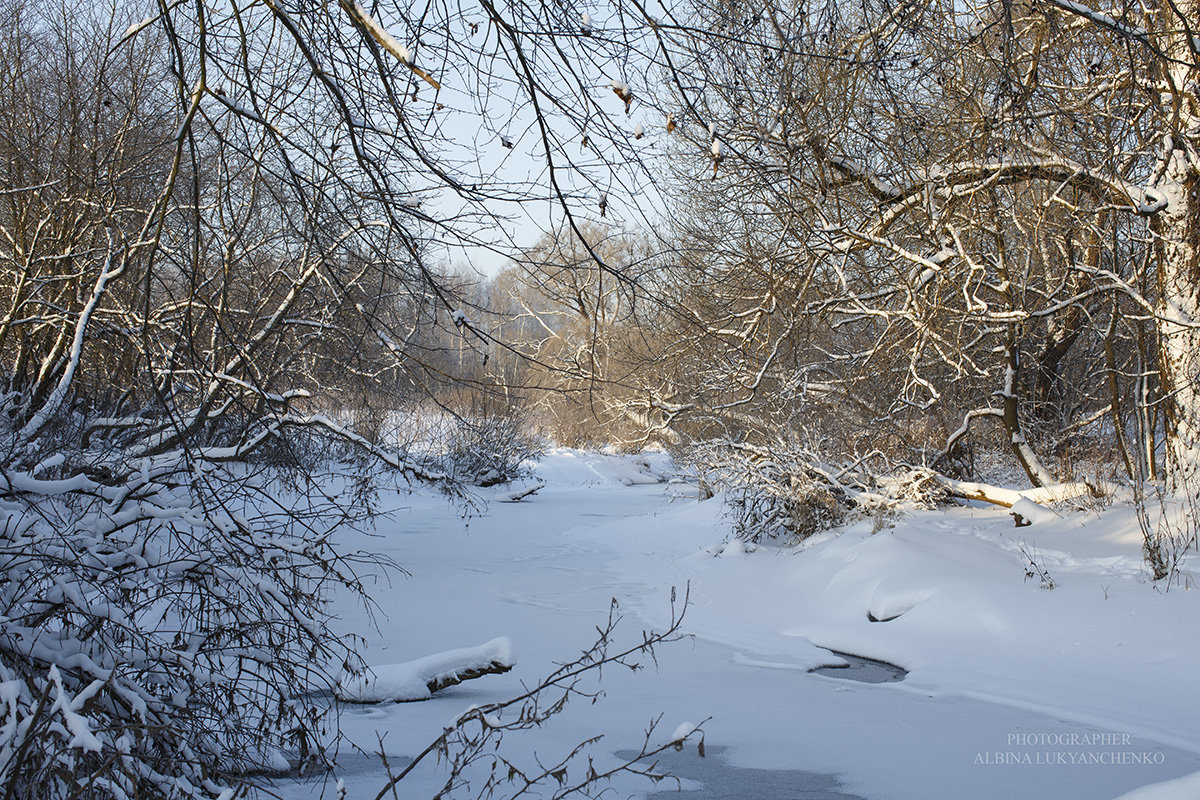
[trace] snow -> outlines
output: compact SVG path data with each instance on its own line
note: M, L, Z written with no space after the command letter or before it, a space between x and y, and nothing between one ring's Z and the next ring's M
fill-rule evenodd
M131 24L122 37L123 40L134 36L157 21L158 17L149 17L138 22Z
M408 48L395 39L386 29L375 20L371 16L359 3L355 2L353 7L360 21L371 33L382 46L403 63L411 65L412 61Z
M684 722L679 725L668 739L669 742L674 743L682 742L698 730L698 726L694 723L690 722Z
M495 502L513 503L517 502L521 502L532 496L546 485L543 483L537 483L531 486L523 486L497 491L492 498Z
M1200 796L1200 771L1178 779L1145 786L1120 796L1117 800L1194 800Z
M592 748L597 770L617 762L616 752L639 748L649 720L663 716L655 741L676 741L690 724L674 721L702 719L709 758L744 778L743 796L776 797L752 782L768 775L815 775L860 798L1008 800L1013 797L1145 800L1200 796L1200 684L1194 678L1200 643L1194 632L1200 604L1193 571L1172 588L1150 582L1141 560L1142 541L1133 509L1120 502L1079 511L1061 502L1030 526L1015 529L1010 508L969 504L856 523L811 537L799 546L750 548L730 540L720 498L699 502L695 485L672 477L671 459L662 453L626 454L550 450L536 468L540 490L520 503L491 503L484 514L466 520L434 494L397 497L395 513L370 532L348 532L343 546L372 547L409 569L411 577L376 582L371 589L381 611L376 630L352 605L338 606L345 634L365 637L368 664L432 654L462 664L443 651L506 632L521 645L521 664L507 674L486 676L440 691L424 703L342 707L341 724L347 740L369 754L383 749L393 765L420 752L466 709L513 697L589 645L615 597L625 618L618 632L626 643L669 620L671 587L690 598L684 628L692 638L661 647L643 671L605 670L598 701L576 700L548 725L503 739L506 758L551 763L585 738L604 734ZM833 651L889 662L909 671L902 681L874 684L809 671L846 662ZM376 668L358 696L393 699L434 668L423 660ZM354 755L338 773L349 797L374 797L387 780L379 758ZM412 773L404 796L433 796L445 778L432 767ZM319 797L333 785L293 779L271 787L289 800ZM705 799L695 750L687 749L669 763ZM1056 581L1053 592L1026 578L1027 553ZM625 777L612 785L618 797L653 790L646 784ZM1014 501L1051 502L1013 488Z
M1053 521L1059 517L1055 512L1041 505L1026 497L1022 497L1011 506L1010 512L1015 518L1019 518L1024 523L1035 524Z
M431 698L429 684L469 672L486 669L494 665L510 668L516 664L513 644L509 638L499 637L477 647L455 649L403 663L376 666L368 669L364 675L344 676L335 689L336 696L343 701L359 703L404 702L423 700Z
M99 753L103 750L103 746L90 729L87 719L78 713L85 703L104 682L96 681L86 690L75 698L69 698L62 684L57 665L51 665L48 672L48 680L55 689L56 695L52 706L51 715L57 713L61 715L72 737L67 746L73 748L79 748L86 751Z
M41 461L31 470L31 474L36 476L44 472L55 468L62 465L66 460L65 455L61 452L45 458Z
M1100 11L1094 10L1087 6L1068 0L1053 0L1054 4L1073 13L1090 20L1099 25L1136 38L1142 38L1147 36L1147 31L1143 28L1120 21L1111 16Z

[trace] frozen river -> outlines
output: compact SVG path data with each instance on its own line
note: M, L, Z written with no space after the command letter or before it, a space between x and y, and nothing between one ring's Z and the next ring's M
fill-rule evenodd
M382 665L507 636L517 645L518 665L508 674L481 678L441 692L428 702L342 708L341 775L349 798L373 798L387 780L379 750L395 771L467 707L511 697L590 643L615 597L626 615L618 637L636 641L643 627L663 624L669 616L669 590L690 580L693 604L683 625L694 637L663 647L643 671L611 670L603 675L604 697L594 704L577 701L545 728L505 739L505 755L525 764L552 758L590 736L604 735L591 749L599 766L638 746L649 722L659 718L662 739L681 722L705 720L706 759L692 745L662 761L681 781L682 795L673 784L621 779L608 796L707 798L918 800L937 798L1113 798L1135 787L1200 770L1200 756L1179 737L1149 738L1142 724L1118 728L1008 698L940 687L869 663L811 673L810 669L842 661L827 650L850 652L846 642L800 636L788 626L803 621L804 609L791 608L775 583L810 553L757 552L736 560L712 557L722 539L719 510L691 499L685 486L638 482L647 476L616 459L559 452L541 468L548 486L523 503L491 503L486 515L464 520L437 498L397 495L389 500L400 509L372 535L348 534L346 544L385 553L413 573L372 585L382 613L375 631L356 607L340 607L344 629L366 638L368 664ZM1029 735L1040 732L1090 736L1105 733L1126 737L1122 751L1153 754L1152 764L1034 764L1039 754L1103 748L1038 745ZM287 800L335 795L332 780L281 781L273 787ZM442 780L432 764L416 771L398 792L401 798L431 797ZM958 635L966 651L981 644L966 627ZM889 621L862 631L899 630ZM475 797L467 787L455 796Z

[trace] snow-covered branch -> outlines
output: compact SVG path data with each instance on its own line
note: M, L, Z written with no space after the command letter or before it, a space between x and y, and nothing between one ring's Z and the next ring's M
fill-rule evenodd
M361 674L343 677L335 688L335 694L340 700L356 703L405 702L427 700L434 693L465 681L491 674L500 674L510 671L516 663L512 642L502 636L476 647L451 650L404 663L368 667Z

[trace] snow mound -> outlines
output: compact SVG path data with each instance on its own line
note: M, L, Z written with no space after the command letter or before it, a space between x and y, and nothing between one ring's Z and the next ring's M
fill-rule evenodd
M933 590L919 589L895 592L885 591L877 589L872 597L867 614L868 620L872 622L888 622L899 618L926 600L933 594Z
M375 666L362 675L343 677L335 689L335 695L339 700L356 703L408 702L429 699L434 691L483 674L508 671L516 664L512 640L502 636L477 647L452 650L404 663Z
M1194 800L1200 796L1200 771L1174 780L1144 786L1122 795L1115 800Z
M758 545L735 538L732 538L727 541L708 549L708 552L717 557L730 558L736 558L757 551Z
M1027 497L1014 502L1009 511L1017 521L1019 526L1052 522L1058 519L1059 515L1050 509L1035 502Z

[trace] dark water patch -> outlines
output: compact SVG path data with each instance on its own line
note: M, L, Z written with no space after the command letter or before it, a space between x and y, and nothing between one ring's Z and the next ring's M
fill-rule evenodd
M899 666L883 661L863 657L835 650L828 651L849 663L844 666L824 666L810 670L810 672L834 678L852 680L868 683L879 683L898 682L904 680L908 672Z
M707 747L707 758L700 758L693 744L688 743L682 752L669 751L657 757L658 771L686 781L699 782L703 786L678 790L675 780L662 780L654 790L643 793L647 800L668 800L675 797L684 800L811 800L866 800L862 796L845 792L836 775L802 770L744 768L731 765L720 757L723 747ZM617 757L630 758L635 753L624 751L616 753Z
M278 797L307 797L333 800L336 796L336 786L339 778L349 782L366 777L370 784L378 783L380 789L385 784L388 773L384 767L384 762L377 753L366 753L354 748L348 748L330 755L333 762L328 769L313 770L310 774L282 776L264 783L264 795ZM387 769L393 774L400 772L413 761L410 757L390 754L387 758Z

